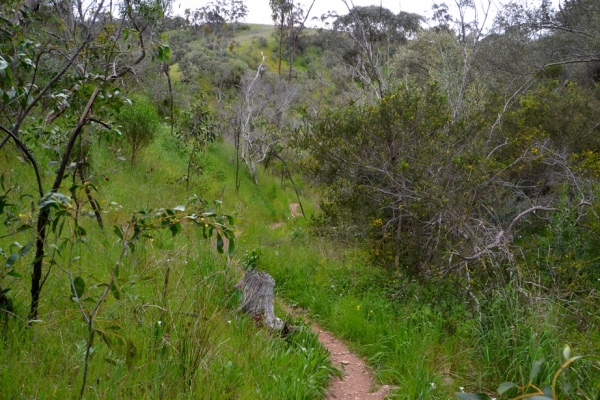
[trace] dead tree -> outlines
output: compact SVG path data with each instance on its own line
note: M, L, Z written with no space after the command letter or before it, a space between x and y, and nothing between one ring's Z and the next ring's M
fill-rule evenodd
M250 315L259 325L267 326L270 330L280 332L284 335L286 335L296 330L296 327L291 325L275 316L274 311L274 293L275 281L267 272L258 272L255 270L248 270L240 281L234 286L244 294L239 309Z

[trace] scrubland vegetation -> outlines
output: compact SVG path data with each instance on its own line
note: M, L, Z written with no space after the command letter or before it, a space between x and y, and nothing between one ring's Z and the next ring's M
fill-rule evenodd
M240 294L234 287L246 268L265 270L277 281L276 294L287 306L300 309L344 341L372 366L380 383L394 385L390 399L511 398L597 399L600 394L598 291L600 287L599 120L599 13L593 0L568 0L558 9L518 2L504 5L492 23L487 7L464 0L453 9L436 4L432 20L404 12L396 15L378 6L349 8L346 15L324 17L322 29L305 27L308 10L285 1L270 1L275 26L244 24L245 6L242 1L218 1L174 17L168 1L126 0L117 2L43 1L9 0L0 5L0 213L3 223L0 233L0 398L99 398L322 399L329 380L340 374L315 336L298 318L299 331L287 336L271 332L238 310ZM299 216L291 212L290 203L298 204Z

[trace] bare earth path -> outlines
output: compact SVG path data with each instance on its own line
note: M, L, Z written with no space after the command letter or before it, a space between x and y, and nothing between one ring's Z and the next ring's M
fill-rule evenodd
M281 305L288 314L296 316L302 316L306 322L311 324L311 330L318 335L319 340L323 345L331 354L330 358L333 365L338 368L342 369L344 372L342 379L334 378L328 389L328 395L324 398L329 399L375 400L382 400L389 392L391 387L387 385L382 386L375 392L371 392L375 385L373 374L364 361L349 350L346 344L308 319L296 310L291 310L288 306Z
M374 380L371 372L366 365L364 361L359 358L349 350L345 343L336 338L328 332L323 330L317 325L312 323L311 330L318 335L320 341L324 347L328 349L331 354L330 358L333 365L344 370L344 375L342 379L334 378L329 387L327 399L344 399L361 400L371 399L375 400L384 399L390 389L388 385L381 386L377 392L370 393L374 385Z

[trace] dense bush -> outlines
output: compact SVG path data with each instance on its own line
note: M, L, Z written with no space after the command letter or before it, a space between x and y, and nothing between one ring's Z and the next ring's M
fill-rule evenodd
M157 132L161 123L155 106L145 98L139 97L134 100L132 105L122 108L117 116L118 123L120 124L123 137L127 144L130 152L130 160L134 165L140 152L151 143Z

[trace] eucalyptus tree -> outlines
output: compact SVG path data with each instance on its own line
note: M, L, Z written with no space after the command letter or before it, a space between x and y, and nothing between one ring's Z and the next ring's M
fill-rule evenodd
M281 76L281 66L283 50L284 32L286 28L286 20L293 11L294 9L294 5L293 0L269 0L269 4L272 12L272 19L275 24L278 28L279 48L279 61L278 72Z
M248 10L247 6L243 0L226 0L225 7L227 11L226 15L227 15L229 23L233 25L233 31L234 35L237 28L238 23L244 20L248 14Z
M558 10L553 10L547 2L543 2L541 6L530 13L529 24L544 35L544 43L548 48L550 57L546 58L544 64L537 66L546 70L562 67L569 78L580 80L592 85L600 81L600 10L596 1L589 0L566 0L560 4Z
M348 14L340 16L334 16L333 27L334 31L351 39L353 45L343 56L344 63L352 72L354 78L369 89L379 99L383 98L389 87L391 78L389 65L393 55L400 44L404 43L419 30L422 19L419 15L410 13L402 12L396 15L389 10L380 6L352 7L344 0L348 10Z
M258 184L257 166L265 161L276 146L283 141L283 132L289 123L289 112L299 94L299 89L295 86L267 71L265 65L265 55L257 68L256 72L247 74L243 77L241 87L241 98L236 106L233 119L236 142L239 148L239 156L245 164L254 183Z
M0 130L4 134L0 148L11 142L27 161L35 178L35 196L39 200L33 204L37 214L33 222L21 226L16 230L31 229L35 231L35 254L32 267L30 319L37 319L41 290L49 274L50 266L44 271L44 263L48 256L47 238L49 229L55 230L59 216L50 214L60 205L71 200L64 194L66 176L86 162L82 150L82 136L86 130L91 133L100 130L113 131L111 116L125 102L120 85L126 75L132 74L149 53L160 61L168 59L169 49L158 41L162 20L170 5L169 0L135 0L78 2L75 9L67 2L60 2L61 8L45 2L38 2L32 10L23 1L9 0L0 5L0 95L3 99L0 109ZM57 159L53 160L56 170L48 171L39 162L39 153L44 147L54 149ZM72 192L79 187L93 187L82 174L80 184L71 186ZM85 235L85 230L77 225L76 235ZM46 176L51 176L52 183L48 184Z

